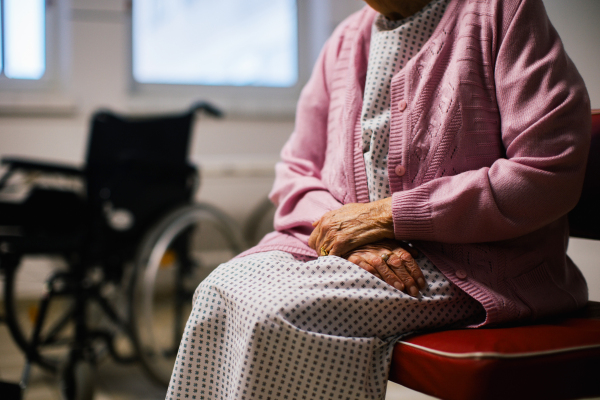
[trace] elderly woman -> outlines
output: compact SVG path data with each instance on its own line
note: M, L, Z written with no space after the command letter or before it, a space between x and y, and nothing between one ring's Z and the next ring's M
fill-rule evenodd
M275 229L254 248L216 269L197 289L193 307L179 351L167 397L201 399L384 399L392 346L401 335L429 329L462 326L474 327L537 318L582 307L587 301L586 281L566 253L568 238L567 212L576 204L580 192L589 143L589 102L584 85L547 17L541 0L366 0L369 5L343 22L329 39L299 100L295 131L283 149L271 198L277 205Z

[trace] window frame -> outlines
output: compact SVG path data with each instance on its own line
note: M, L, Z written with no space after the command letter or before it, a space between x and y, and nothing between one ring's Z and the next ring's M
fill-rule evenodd
M314 8L319 6L319 0L297 0L298 54L298 78L295 86L285 87L232 86L185 84L167 84L141 83L136 81L133 74L133 16L131 2L128 8L128 73L130 100L135 110L137 104L140 109L150 109L181 108L198 100L209 101L222 108L227 114L244 115L294 115L298 96L310 75L313 64L316 58L314 48L315 42L319 42L319 50L324 38L315 39L311 34L312 26L315 22L310 18Z
M48 91L56 88L58 84L59 72L60 43L59 42L59 9L55 1L46 0L45 5L45 67L44 74L38 79L26 79L10 78L5 75L4 42L2 48L3 64L3 68L0 74L0 91L5 92L31 92ZM2 9L4 19L4 1L0 0Z

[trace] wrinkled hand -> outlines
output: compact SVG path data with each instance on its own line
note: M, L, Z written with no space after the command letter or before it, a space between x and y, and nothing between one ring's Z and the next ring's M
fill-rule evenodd
M331 255L342 256L363 245L376 242L385 239L394 239L394 234L391 197L368 203L355 203L347 204L336 210L330 211L324 214L321 219L313 223L314 229L309 238L308 243L319 255Z
M385 240L378 242L362 246L352 251L344 258L353 263L399 290L400 290L414 297L418 297L419 289L426 288L426 282L421 270L414 259L418 253L415 249L408 248L407 246L402 247L401 242L393 240Z

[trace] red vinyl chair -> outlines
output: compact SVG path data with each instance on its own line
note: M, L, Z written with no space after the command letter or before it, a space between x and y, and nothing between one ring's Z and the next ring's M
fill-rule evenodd
M442 331L413 336L397 343L394 349L389 380L420 392L446 400L495 399L568 399L600 397L600 302L589 302L585 308L574 314L523 326ZM592 141L581 200L569 214L571 236L600 240L600 142L600 110L592 110Z

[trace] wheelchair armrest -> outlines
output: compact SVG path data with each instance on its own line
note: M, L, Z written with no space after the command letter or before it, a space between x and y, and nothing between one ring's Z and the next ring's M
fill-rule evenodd
M1 164L9 166L9 170L21 169L31 171L38 171L58 173L71 175L82 176L83 172L81 169L67 165L54 163L44 162L15 157L7 157L1 159Z
M201 102L194 103L190 108L190 112L193 113L200 111L204 111L205 112L209 115L213 117L220 118L223 116L223 112L219 109L210 103L201 101Z

